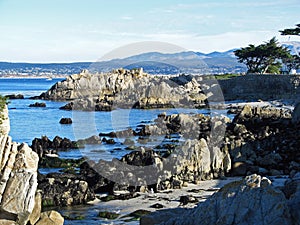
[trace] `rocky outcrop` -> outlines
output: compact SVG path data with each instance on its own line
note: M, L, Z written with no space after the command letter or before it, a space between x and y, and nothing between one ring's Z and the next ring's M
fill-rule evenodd
M86 204L87 202L95 199L94 193L90 189L87 182L80 179L80 177L73 174L49 174L45 176L41 175L39 177L39 183L38 187L41 191L42 195L42 205L47 207L52 206L68 206L73 205Z
M13 142L11 138L7 135L9 131L9 124L8 119L3 121L4 126L0 127L0 202L0 224L15 224L24 225L29 222L33 225L39 223L41 213L40 201L37 191L37 172L39 159L37 154L26 144L21 144ZM7 108L2 113L4 118L8 118ZM57 225L64 224L63 223L56 223Z
M51 89L41 95L40 98L54 100L63 100L74 101L61 108L68 110L74 109L85 110L110 111L117 107L136 108L151 108L172 107L183 106L202 107L206 105L207 101L207 97L203 93L200 82L202 79L197 80L190 76L182 75L178 77L162 76L151 76L145 73L141 70L131 70L119 69L108 73L101 73L91 74L87 71L84 71L79 74L67 77L65 81L56 83Z
M299 140L299 126L293 123L291 117L291 112L286 110L278 109L271 107L266 108L245 106L243 110L236 116L231 124L227 127L225 140L223 148L227 149L230 153L232 161L232 175L245 175L253 173L258 173L264 175L280 175L294 173L295 171L299 171L300 156L298 152Z
M236 225L255 224L259 225L268 224L273 224L277 225L286 224L286 225L295 224L291 215L288 204L283 192L271 185L271 181L258 175L253 175L246 177L243 181L234 182L224 186L221 190L204 202L199 204L195 209L177 209L177 212L173 210L162 210L141 218L141 224L152 225L150 224L171 225L182 225L205 224L209 225L214 224L232 224Z

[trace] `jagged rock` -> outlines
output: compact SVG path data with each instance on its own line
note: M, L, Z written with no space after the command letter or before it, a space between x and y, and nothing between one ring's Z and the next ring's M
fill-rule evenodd
M185 75L181 75L177 77L161 76L150 76L141 71L137 73L136 70L129 70L120 69L105 73L101 73L91 74L87 71L67 77L65 81L56 83L51 89L41 95L40 98L54 100L71 100L73 101L62 108L68 110L83 110L110 111L116 108L124 107L129 108L153 108L186 106L197 106L194 104L206 104L207 97L203 94L199 84L195 79Z
M3 127L0 127L0 224L12 224L25 225L30 224L34 225L40 219L41 207L41 197L39 193L37 193L37 172L39 159L37 154L26 144L20 144L13 142L11 138L7 134L9 130L8 114L7 107L2 113L5 119L4 124L6 124L3 131ZM55 225L64 223L54 223ZM42 222L41 224L48 224Z
M71 103L68 103L65 105L59 108L61 110L65 110L69 111L73 110L74 103L73 102L69 102Z
M45 177L39 178L39 183L38 187L42 192L43 206L67 206L74 205L83 204L95 199L94 193L90 189L87 182L79 179L76 175L68 174L49 174Z
M273 224L277 225L284 224L292 224L288 206L284 194L279 190L271 186L270 182L266 181L266 178L262 179L259 175L251 175L240 181L231 183L226 185L216 193L204 202L199 204L196 208L187 210L180 210L180 217L169 210L158 212L152 216L146 216L141 218L141 225L145 224L149 225L154 224L167 225L171 224L174 225L178 224L182 225L205 224L209 225L212 224L232 224L236 225L249 224L255 224L259 225L266 224ZM164 219L170 214L173 216L167 220Z
M4 175L1 180L5 183L5 187L4 192L1 192L0 197L1 205L0 210L8 213L17 216L19 222L23 224L27 221L30 214L32 213L34 206L35 193L37 188L37 176L38 158L37 154L30 149L26 144L21 144L23 145L13 147L10 155L6 163L4 160L4 165L7 165L2 173ZM7 179L5 178L7 173L10 173L10 177Z
M49 211L41 213L41 217L39 221L35 224L38 225L63 225L64 223L64 218L58 212L54 211Z

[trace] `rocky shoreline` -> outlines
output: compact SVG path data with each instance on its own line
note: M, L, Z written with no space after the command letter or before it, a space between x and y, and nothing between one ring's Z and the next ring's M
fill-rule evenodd
M30 202L26 207L21 202L19 211L10 211L11 204L5 204L5 198L0 200L1 214L0 219L8 219L20 224L26 224L31 214L35 213L35 221L29 224L45 224L47 218L57 217L60 222L54 224L62 224L64 219L55 211L40 213L52 207L72 206L88 204L92 201L99 201L105 205L136 203L144 200L148 202L143 208L128 213L122 221L140 220L140 224L298 224L300 199L300 155L298 150L300 145L300 104L295 106L293 110L269 106L253 106L246 104L241 107L230 107L229 112L235 114L232 120L225 116L206 116L202 114L160 114L152 124L142 124L135 129L120 130L108 133L102 133L83 140L71 140L57 136L52 141L45 137L33 139L31 148L25 145L10 144L11 140L7 135L7 120L2 126L1 144L0 179L6 181L7 175L11 174L9 163L18 166L15 162L7 159L23 159L21 167L13 167L15 174L28 172L28 176L32 177L30 185L22 189L32 195L20 193L17 201ZM73 101L63 108L69 110L91 110L108 111L121 107L139 108L144 109L162 107L189 107L196 108L207 107L209 102L214 102L220 99L213 83L208 84L189 76L165 77L150 77L141 70L128 71L120 69L104 75L100 74L93 76L86 71L69 77L64 81L58 83L38 98L44 99ZM94 161L88 158L73 160L59 158L59 152L82 147L86 144L109 145L121 144L127 147L128 153L119 159ZM219 181L222 185L212 191L206 190L205 194L213 196L205 198L197 192L203 183L210 180ZM115 212L103 211L96 216L112 220L121 219L122 215ZM39 174L37 171L38 163L41 168L65 168L58 173ZM155 137L162 137L163 141L155 147L148 147L146 142ZM283 178L287 181L278 187L272 183L271 177L275 179ZM156 201L152 204L148 204L152 197ZM117 143L119 137L124 143ZM189 187L196 187L192 191Z

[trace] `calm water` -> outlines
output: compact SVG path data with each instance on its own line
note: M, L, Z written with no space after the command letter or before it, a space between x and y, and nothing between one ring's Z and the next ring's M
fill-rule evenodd
M130 127L134 129L141 124L152 123L159 113L165 112L169 114L184 112L189 113L208 113L207 110L186 109L142 110L133 109L129 110L120 109L113 112L72 112L59 110L60 107L66 104L66 102L60 102L36 100L30 100L29 97L39 95L48 89L54 84L63 79L54 79L49 81L45 79L0 79L0 95L15 94L23 94L26 98L22 100L10 100L9 109L9 113L11 128L10 134L15 142L25 142L31 145L32 140L37 137L44 135L48 136L51 140L56 136L66 137L72 140L76 140L89 137L93 135L97 135L101 132L107 132L121 130ZM103 144L99 145L89 146L81 150L73 150L65 152L60 152L60 157L67 158L77 158L85 156L95 160L102 159L109 160L114 157L118 158L129 152L122 143L124 139L117 140L117 144L112 146ZM66 220L64 224L112 224L111 222L103 220L97 217L98 212L104 208L100 203L93 206L84 206L72 207L58 210L63 214L71 216L78 215L84 216L85 220L75 221L70 221ZM63 117L69 117L73 119L73 125L60 125L59 120ZM30 108L29 105L38 101L46 103L47 108ZM162 139L156 138L147 145L156 145L160 143ZM125 224L121 221L114 221L114 224ZM42 172L51 172L51 170L39 170ZM134 222L130 224L138 224L138 222ZM116 209L106 209L110 211Z
M59 110L60 107L66 104L66 102L60 102L37 100L30 100L29 97L39 95L48 89L54 84L63 79L54 79L50 81L43 79L0 79L0 95L15 94L23 94L26 99L18 100L10 100L9 109L9 113L11 128L10 134L14 141L27 143L31 145L32 140L37 137L44 135L48 136L51 140L56 136L65 137L72 140L76 140L89 137L93 135L97 135L101 132L108 132L122 130L130 127L134 129L139 125L153 122L157 115L163 112L170 114L182 112L191 113L198 113L196 112L208 113L207 109L199 111L195 109L157 109L153 110L121 109L111 112L95 112L67 111ZM116 140L118 144L113 146L109 145L89 146L81 150L73 150L65 152L60 152L60 156L64 158L77 158L83 155L96 160L103 159L109 160L114 157L118 158L129 152L122 143L125 139ZM62 117L69 117L73 119L73 125L61 125L59 122ZM47 107L43 108L30 108L29 105L38 101L39 102L45 102ZM153 145L157 145L161 140L153 140ZM115 147L120 150L114 151Z

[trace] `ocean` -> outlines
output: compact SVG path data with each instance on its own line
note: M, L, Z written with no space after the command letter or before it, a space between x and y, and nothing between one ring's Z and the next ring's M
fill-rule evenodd
M74 140L83 139L101 133L124 130L130 127L133 129L142 124L153 123L159 113L165 112L168 114L182 113L200 113L209 114L209 110L185 109L154 109L150 110L130 109L119 109L112 112L97 112L69 111L59 110L60 107L66 104L66 102L62 102L39 100L31 100L30 97L39 95L47 90L54 84L63 79L55 79L49 80L42 78L19 79L7 78L2 78L0 81L0 95L17 94L23 94L25 99L10 100L8 105L10 122L11 126L10 135L15 142L24 142L31 145L33 139L45 136L52 140L56 136L65 137ZM83 156L87 156L96 160L102 159L109 160L113 158L119 158L128 153L124 146L117 144L113 146L108 145L88 146L84 149L67 151L59 153L61 158L79 158ZM73 125L61 125L59 122L62 117L73 118ZM45 102L46 108L37 108L28 106L36 102ZM157 145L160 140L154 140L153 143L148 143L148 145ZM123 139L115 141L122 144ZM114 151L115 147L120 150Z
M155 109L151 110L129 109L118 109L112 112L99 112L69 111L58 110L60 107L66 104L66 102L61 102L41 100L31 100L29 97L40 95L61 79L56 79L48 80L44 78L17 79L9 78L0 78L0 95L17 94L23 94L26 99L9 100L9 115L11 127L10 135L15 142L24 142L31 145L33 139L46 135L51 140L56 136L65 137L74 140L86 138L101 133L107 133L113 131L118 131L130 128L135 129L142 124L149 124L153 123L157 116L163 112L168 114L185 113L196 113L211 114L210 110L202 109ZM103 144L97 145L88 145L83 149L78 150L60 151L58 155L62 158L80 158L84 156L90 159L97 161L100 159L109 160L113 158L120 158L129 152L126 148L127 146L122 144L125 140L120 138L115 145L107 145ZM94 205L89 205L72 207L57 209L64 215L81 215L86 219L77 221L70 221L66 220L64 224L112 224L97 217L98 210L102 208L101 203ZM74 124L68 125L61 125L59 122L62 117L67 117L72 118ZM161 137L156 137L146 144L150 147L158 145L162 142ZM36 102L45 102L46 108L33 108L28 106ZM58 170L44 169L40 169L40 173L48 173ZM135 140L136 146L140 145ZM118 220L113 222L118 225ZM130 224L137 224L136 221Z

